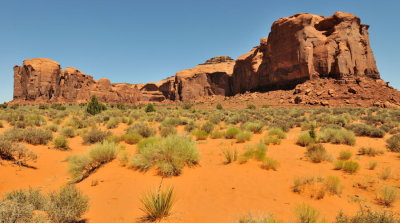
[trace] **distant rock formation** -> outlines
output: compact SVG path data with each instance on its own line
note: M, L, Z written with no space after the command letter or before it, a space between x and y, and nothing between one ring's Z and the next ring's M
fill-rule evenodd
M96 82L93 77L85 74L74 68L68 67L64 70L61 69L60 64L53 60L42 58L37 58L24 61L22 66L14 66L14 102L57 103L79 103L88 101L92 95L98 96L101 101L108 103L136 103L140 98L140 92L137 86L129 84L111 84L108 79L103 78Z
M74 68L68 67L62 71L59 64L53 60L41 58L25 60L22 66L14 66L14 103L76 103L87 102L92 95L97 95L101 101L108 103L126 103L130 104L153 101L159 102L168 101L198 101L215 96L233 96L241 93L293 89L305 82L316 83L326 83L318 79L324 79L335 80L326 82L341 85L352 84L352 90L356 89L355 85L364 84L366 89L357 92L379 91L379 87L392 98L390 103L397 104L400 96L398 91L389 87L385 84L374 84L383 82L380 77L370 45L368 31L368 25L361 24L358 17L350 13L336 12L333 16L327 17L305 13L279 19L273 23L269 37L260 39L260 44L247 53L239 57L236 61L227 56L214 57L195 67L178 72L173 76L156 83L151 82L146 84L113 84L106 78L95 81L92 76L87 75ZM298 96L303 102L308 100L318 101L315 95L311 100L307 94L303 99ZM365 96L360 96L372 101L378 99Z
M242 56L237 60L232 80L232 86L233 94L248 91L253 91L292 88L297 84L317 77L328 77L338 79L353 78L359 76L365 76L377 79L380 77L369 42L368 25L360 24L360 18L350 13L336 12L333 16L326 17L304 13L282 18L274 22L268 37L261 39L260 45L254 48L248 53Z

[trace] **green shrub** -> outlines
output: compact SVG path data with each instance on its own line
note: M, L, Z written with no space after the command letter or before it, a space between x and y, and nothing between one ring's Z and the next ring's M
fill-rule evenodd
M377 162L376 161L372 161L368 163L368 167L366 167L370 170L374 170L377 166Z
M361 147L358 154L361 155L366 155L372 157L377 156L375 155L380 155L384 153L384 151L378 150L371 147Z
M234 161L236 161L238 157L238 153L237 149L232 150L230 149L223 149L222 152L226 160L225 164L229 164L233 162Z
M270 170L271 169L276 171L279 166L279 162L276 160L272 158L268 157L266 157L262 162L261 168L268 170Z
M264 125L263 123L259 122L246 122L243 126L243 128L254 133L261 133L263 129Z
M9 200L0 200L0 222L3 223L9 223L30 222L33 216L33 206L29 204L25 203L19 203L15 201Z
M308 205L304 204L300 205L298 205L295 209L295 214L297 218L296 223L317 223L319 219L319 215L320 215L318 211L312 207Z
M76 155L68 157L69 168L69 172L72 177L71 181L74 183L80 182L87 177L94 171L103 165L115 159L119 151L123 149L123 147L113 142L109 142L105 141L106 142L96 144L95 146L90 149L88 154L84 155Z
M272 128L268 131L268 135L272 137L275 137L279 139L284 139L286 138L286 134L285 133L282 129L278 128Z
M264 216L257 218L256 218L251 215L241 216L238 223L282 223L282 221L278 220L277 220L271 215Z
M253 104L247 104L247 109L254 110L256 109L256 106Z
M68 140L67 138L63 136L59 136L59 137L54 138L53 143L55 148L61 150L68 150L69 148L68 144Z
M50 141L52 138L52 133L49 131L41 129L33 128L28 128L23 131L24 137L24 141L30 144L35 145L46 145L48 141Z
M170 125L160 125L160 127L159 128L161 137L166 137L170 135L175 135L177 134L177 130L174 126Z
M57 126L59 125L52 124L45 127L45 129L49 131L56 132L57 132L59 127Z
M223 106L221 104L217 104L216 107L216 109L221 110L223 110Z
M236 137L236 135L241 131L238 128L234 127L230 127L226 130L225 134L225 138L230 139L232 139Z
M0 158L6 160L10 160L14 159L13 155L14 149L12 141L2 138L0 138Z
M66 127L61 130L61 135L66 136L64 137L72 138L76 136L75 129L70 127Z
M159 173L164 176L170 176L179 175L185 165L192 166L198 163L199 159L199 153L197 149L196 145L191 139L174 135L163 138L157 139L151 142L148 142L139 149L137 154L133 157L132 164L133 167L143 171L145 171L154 166L158 169Z
M390 151L395 152L400 152L400 134L397 134L392 136L386 140L387 145L386 146Z
M388 186L383 186L379 191L377 197L378 201L382 204L386 206L391 206L393 202L395 202L398 198L398 190L396 187Z
M182 105L182 109L189 110L193 107L193 104L191 103L185 103L183 104Z
M236 138L238 143L243 143L241 142L249 141L251 139L252 135L253 134L249 131L245 130L244 131L240 131L237 135L236 133L235 139Z
M394 213L389 213L385 211L380 212L376 212L369 209L366 210L362 209L354 216L350 216L352 217L346 215L342 212L340 212L336 218L336 219L335 223L386 223L399 223L400 219L393 214Z
M307 148L307 152L306 154L309 159L313 162L315 163L319 163L323 161L329 161L330 159L329 155L326 150L324 146L321 144L310 144Z
M224 137L225 136L224 132L220 131L213 131L210 136L212 139L219 139Z
M214 127L214 124L210 122L207 122L203 124L200 129L204 131L208 134L209 134L213 131Z
M130 133L126 134L122 137L124 141L128 144L136 144L140 142L143 138L140 134L136 133Z
M343 186L341 185L340 180L338 177L334 176L328 176L324 183L325 187L329 193L339 195L341 194L343 190Z
M315 142L315 141L310 135L308 132L304 132L303 134L302 132L296 142L296 144L304 147L309 145Z
M389 180L387 179L391 178L392 174L392 170L391 167L387 167L383 168L379 175L380 175L380 178L384 180Z
M383 138L386 132L381 129L371 126L364 124L352 124L352 125L345 127L350 130L351 130L358 136L366 136L376 138Z
M120 120L116 118L111 118L106 124L107 129L112 129L117 128L120 122Z
M111 133L109 132L105 132L98 129L93 128L82 137L85 144L92 144L104 141L107 137L111 135Z
M267 148L263 142L258 142L260 143L254 144L246 145L245 150L245 152L238 158L239 162L243 164L244 163L253 158L259 161L263 161L264 160L266 156Z
M354 161L348 160L350 161L337 161L335 165L335 169L338 170L342 169L345 172L351 174L356 173L359 169L359 163L358 163Z
M129 133L135 133L133 132L140 134L142 137L147 138L156 135L156 129L152 128L147 124L143 123L137 123L132 126L126 129L126 132Z
M98 114L107 109L105 105L100 103L97 98L96 96L92 96L91 99L91 101L89 102L86 110L89 114L94 115Z
M208 135L206 131L202 130L196 130L192 133L196 138L196 140L203 140L207 139Z
M352 155L351 151L347 150L343 150L341 151L340 151L338 159L343 160L349 160L352 156Z
M150 112L155 112L156 110L154 105L150 103L151 104L148 104L145 110L145 112L149 113Z
M140 200L143 206L144 207L140 209L145 213L145 215L142 220L147 221L154 222L156 221L161 222L162 219L171 215L172 209L175 202L174 187L170 187L164 190L160 189L150 192L144 195Z
M327 143L329 142L335 144L339 144L354 145L356 140L353 132L343 129L338 129L326 128L319 132L318 137L320 141L320 142Z
M42 194L40 190L30 188L27 190L16 190L8 193L4 195L4 199L7 200L13 201L20 204L25 204L32 205L33 209L36 210L43 210L45 206L47 203L46 197Z
M88 197L84 196L74 185L63 186L58 192L53 192L49 194L49 201L45 209L51 222L58 223L78 222L83 214L88 210Z
M281 144L281 139L280 139L276 137L271 136L266 136L264 139L264 143L267 145L273 144L271 145L277 145Z

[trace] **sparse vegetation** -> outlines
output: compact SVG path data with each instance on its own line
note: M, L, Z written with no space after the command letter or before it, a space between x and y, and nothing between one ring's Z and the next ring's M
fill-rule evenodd
M82 137L85 144L92 144L104 141L107 137L111 135L111 133L109 132L105 132L95 128L93 129L92 129L86 134Z
M68 150L69 148L68 144L68 140L67 138L63 136L59 136L59 137L54 138L53 143L55 148L61 150Z
M192 166L198 163L199 159L199 153L197 149L196 145L191 139L174 135L172 135L165 138L157 138L153 141L145 144L146 145L138 145L138 154L135 155L132 160L132 166L137 169L145 171L154 166L158 169L159 173L163 176L175 176L181 173L182 169L185 165Z
M295 215L297 218L296 223L315 223L319 222L320 215L318 211L312 207L308 205L304 204L300 205L298 205L295 209Z
M323 145L321 144L310 144L307 148L307 152L306 154L309 159L313 162L315 163L319 163L324 161L328 161L332 159L331 158L330 156Z
M392 136L386 140L387 146L388 149L393 152L400 152L400 134L397 134Z
M102 111L106 110L106 106L103 104L101 104L96 96L92 96L91 99L91 101L89 102L86 110L89 114L94 115L101 113Z
M103 165L113 160L117 157L118 152L123 149L123 147L113 142L105 142L97 144L89 150L88 154L71 156L68 158L69 168L69 172L71 175L71 182L76 183L81 181L90 175L94 171Z
M154 222L156 221L160 221L165 218L171 215L173 206L175 201L175 195L173 187L169 187L165 189L160 189L146 193L141 199L142 206L144 207L140 209L145 213L143 220Z
M319 132L318 137L320 141L320 142L327 143L329 142L334 144L338 144L355 145L355 141L356 141L354 133L350 131L345 129L340 129L326 128Z
M395 202L398 198L399 197L398 193L398 189L394 187L385 185L387 186L383 186L378 192L377 199L382 205L389 206L391 206L393 202Z

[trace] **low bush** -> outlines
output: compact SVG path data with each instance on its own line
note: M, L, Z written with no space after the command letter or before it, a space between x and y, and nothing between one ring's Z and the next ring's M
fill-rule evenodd
M374 170L377 166L378 163L375 161L371 161L370 163L369 161L367 168L370 170Z
M359 163L354 161L349 160L347 161L340 161L340 160L335 163L335 170L342 170L347 173L352 174L356 173L359 169Z
M315 179L314 177L296 177L293 182L292 191L296 193L301 193L304 189L304 187L305 185L314 183Z
M214 124L210 122L207 122L203 124L200 129L204 131L208 134L209 134L213 131L214 127Z
M116 118L111 118L106 124L107 129L113 129L117 128L120 122L120 120Z
M107 137L111 135L111 133L109 132L105 132L95 128L93 128L82 137L85 144L92 144L104 141Z
M156 129L152 128L147 124L143 123L137 123L132 126L126 129L126 132L129 133L135 133L133 132L140 134L142 137L147 138L156 135Z
M119 151L123 149L122 146L113 142L106 142L101 143L97 144L92 148L90 149L88 154L82 155L76 155L68 157L69 168L69 172L71 175L71 182L76 183L81 181L90 175L94 171L103 165L115 159Z
M27 189L29 190L16 190L8 193L4 195L4 199L7 200L13 201L20 204L25 204L32 205L33 209L36 210L43 210L45 206L47 203L46 196L42 194L40 190L31 188Z
M348 216L346 215L342 212L339 213L336 218L335 223L376 223L400 223L400 219L392 213L386 211L378 212L373 211L369 209L366 210L362 209L354 216Z
M264 139L264 143L267 145L271 145L269 144L276 145L280 145L281 143L281 139L271 136L266 136Z
M362 155L366 155L372 157L383 154L384 152L385 151L375 149L371 147L361 147L358 152L360 152L357 154Z
M149 113L150 112L155 112L156 110L154 105L150 103L150 105L149 103L145 109L145 112Z
M136 144L140 142L143 138L140 134L136 133L129 133L124 135L123 135L122 139L128 144Z
M343 160L349 160L352 156L352 155L351 151L347 150L343 150L341 151L340 151L338 159Z
M324 184L328 192L332 193L330 194L341 195L342 191L343 191L343 187L340 182L340 179L338 177L334 176L328 176L324 182Z
M251 215L241 216L238 223L284 223L281 221L276 219L271 215L264 216L257 218Z
M177 128L176 130L175 126L171 125L160 125L159 129L160 133L161 138L162 137L166 137L170 135L176 135L177 133Z
M263 123L259 122L246 122L243 126L244 129L252 132L256 134L259 133L261 133L263 129L264 125Z
M313 143L315 143L315 141L310 135L308 132L304 132L300 134L296 142L296 144L301 146L305 147Z
M296 223L317 223L319 219L319 215L320 215L318 211L309 205L303 204L296 207L294 212L296 217L297 218Z
M384 132L382 129L374 127L369 125L363 124L351 124L353 125L346 126L346 128L352 131L358 136L366 136L376 138L383 138L385 134L385 130Z
M383 186L378 192L377 199L380 203L386 206L391 206L393 202L395 202L398 198L399 197L398 193L398 189L396 187L388 186Z
M57 126L59 125L53 124L49 125L44 128L49 131L56 132L57 132L59 127Z
M216 107L216 109L221 110L223 110L223 106L221 104L217 104Z
M318 138L320 142L327 143L339 144L354 145L356 140L353 132L350 131L345 129L339 129L325 128L318 134Z
M182 169L185 165L192 166L198 163L199 159L199 153L197 149L196 144L191 139L174 135L172 135L165 138L157 138L151 141L146 142L144 145L138 145L138 153L133 157L132 162L132 166L137 169L144 171L149 169L154 166L158 169L159 173L163 176L175 176L181 173Z
M323 161L328 161L331 159L325 148L322 144L310 144L307 148L307 152L306 154L309 159L313 162L315 163L319 163Z
M69 148L68 143L68 139L64 136L61 136L54 138L53 143L55 148L61 150L68 150Z
M263 142L261 142L254 144L246 145L245 150L245 152L238 158L239 162L243 164L244 163L253 158L259 161L263 161L264 160L266 156L267 148Z
M76 136L76 133L74 128L70 127L66 127L61 130L61 135L66 136L64 137L72 138Z
M191 133L195 136L196 140L203 140L207 139L208 135L206 131L202 130L196 130Z
M170 187L166 189L157 189L156 191L152 191L145 194L140 200L143 206L144 207L140 209L146 214L142 219L144 221L156 222L155 221L159 222L166 217L171 216L172 208L175 202L174 187Z
M241 131L238 128L234 127L230 127L226 130L225 134L225 138L230 139L232 139L236 137L236 135Z
M33 128L29 128L24 130L24 141L30 144L35 145L46 145L48 141L50 141L52 138L52 133L49 131L41 129Z
M220 131L213 131L210 136L212 139L217 139L224 138L225 135L224 132Z
M59 191L50 193L49 198L48 204L46 205L45 209L51 222L58 223L78 222L83 214L88 210L89 204L89 199L78 190L76 186L72 185L68 185L62 187Z
M91 99L91 100L88 104L87 108L86 109L87 113L92 114L90 115L95 115L100 113L105 110L106 110L106 106L105 105L100 103L97 98L96 96L92 96Z
M238 143L242 143L246 141L249 141L251 139L252 135L253 134L249 131L245 130L244 131L240 131L238 134L237 133L235 137Z
M392 170L391 167L384 167L379 174L380 178L384 180L389 180L387 179L391 178L392 174Z
M32 220L33 216L33 206L29 204L25 203L19 203L15 201L9 200L0 200L0 222L3 223L10 223L29 222Z
M226 159L225 164L229 164L237 160L238 156L238 152L237 149L231 150L233 149L222 149L222 154L224 155L225 159Z
M282 129L278 128L272 128L268 131L268 135L272 137L274 137L280 139L284 139L286 138L286 134Z
M278 161L270 157L267 157L263 159L261 166L261 168L268 170L270 170L271 169L276 171L279 166L280 165Z
M400 134L397 134L392 136L386 140L387 145L385 146L392 152L400 152Z
M247 109L254 110L256 109L256 106L253 104L247 104Z

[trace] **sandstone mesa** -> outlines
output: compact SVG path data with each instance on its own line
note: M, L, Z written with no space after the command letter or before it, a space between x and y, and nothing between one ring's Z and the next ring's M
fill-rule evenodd
M227 100L232 100L247 92L267 92L256 97L280 104L300 104L341 106L345 105L395 107L400 106L400 92L392 88L385 82L381 80L370 44L368 30L369 26L361 23L360 18L350 13L336 12L333 16L326 17L305 13L279 19L273 23L268 38L261 38L260 44L235 60L226 56L215 57L195 67L178 72L173 76L156 83L152 82L145 84L112 84L106 77L97 81L91 76L83 73L77 69L69 67L63 70L58 62L49 59L39 58L25 60L22 66L14 66L14 103L78 103L87 102L93 94L106 103L118 103L133 104L142 102L193 101L203 101L213 97L236 96Z

